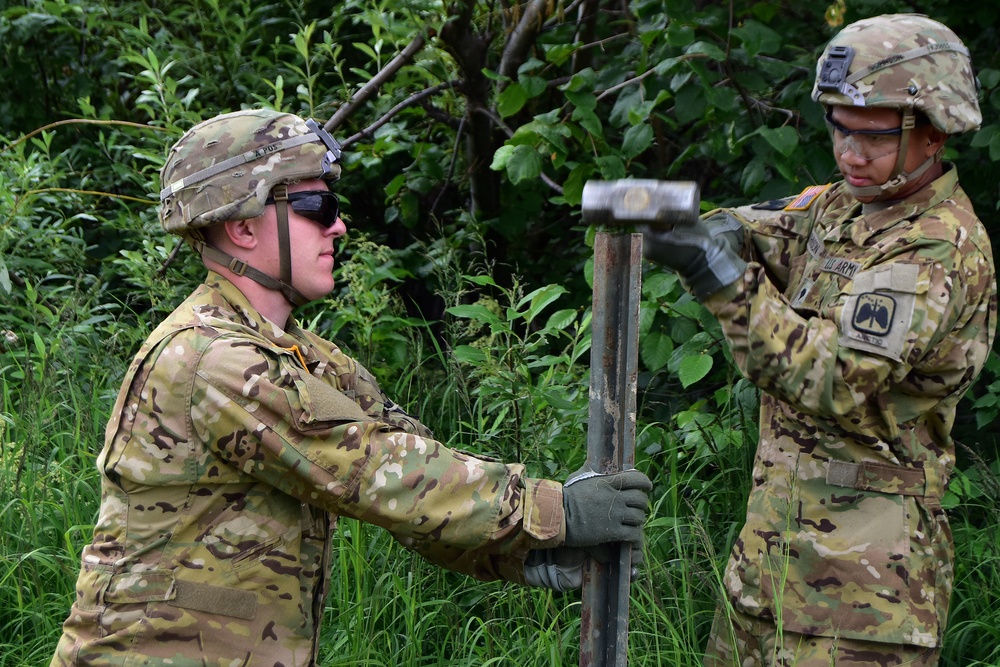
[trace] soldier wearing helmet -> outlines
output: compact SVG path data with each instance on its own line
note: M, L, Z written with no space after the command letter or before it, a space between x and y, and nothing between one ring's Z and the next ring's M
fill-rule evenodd
M936 665L945 628L953 577L951 532L940 502L955 462L955 444L950 434L958 402L981 371L995 336L997 311L995 271L989 237L959 183L956 168L940 159L947 136L980 127L977 89L968 50L949 28L923 15L898 14L864 19L842 29L820 55L812 98L823 105L842 182L813 186L788 199L708 212L694 228L644 232L647 257L675 271L719 321L740 371L761 390L760 433L745 524L735 544L723 579L729 603L717 614L705 659L705 665Z
M161 222L167 231L185 236L209 269L206 280L149 336L133 360L112 411L98 465L102 481L102 502L92 542L84 548L75 599L51 665L315 665L331 561L330 539L338 516L351 517L386 528L400 543L434 563L486 580L499 579L562 590L579 586L584 553L602 557L607 542L640 543L650 481L636 469L608 476L580 470L565 483L526 477L524 466L480 459L445 447L419 422L386 397L370 373L333 344L298 326L291 314L295 305L327 295L333 288L334 242L347 232L331 185L340 177L340 145L314 121L269 110L247 110L218 116L192 127L172 148L162 171Z

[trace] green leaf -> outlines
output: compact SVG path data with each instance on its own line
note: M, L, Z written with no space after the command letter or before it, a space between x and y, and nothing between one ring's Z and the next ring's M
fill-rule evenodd
M679 280L675 273L668 271L652 272L643 277L642 287L642 291L645 296L652 300L662 297L670 293L676 286Z
M604 138L603 126L599 117L592 110L580 107L576 107L573 112L572 119L579 121L581 126L588 132L596 138Z
M626 132L623 139L621 150L626 159L632 159L639 155L652 145L654 135L653 128L648 124L644 123L629 128Z
M996 125L987 125L984 126L974 134L970 143L972 147L981 148L990 145L1000 134L1000 126Z
M563 88L567 93L572 92L585 91L593 91L596 79L596 74L593 69L588 67L578 72L572 76L570 80Z
M504 76L487 68L482 68L481 73L487 78L494 81L509 81L509 77Z
M2 258L0 258L0 289L9 295L12 290L12 284L9 275L8 269Z
M624 178L626 174L625 164L619 156L612 155L598 157L595 161L602 176L606 180L612 180Z
M44 360L46 358L47 354L46 346L44 340L38 332L33 332L32 335L33 342L37 352L40 358Z
M498 325L502 324L500 318L494 313L484 306L477 304L455 306L445 309L447 313L459 318L470 319L490 325Z
M490 275L475 276L463 275L463 279L468 280L468 281L481 286L496 286L494 279Z
M536 76L524 76L519 79L520 84L529 98L536 97L544 93L548 86L546 79Z
M753 57L759 54L774 53L781 48L783 40L780 34L772 29L754 20L747 20L740 26L733 29L732 33L742 41L748 55Z
M989 153L991 161L995 162L1000 161L1000 134L991 140L989 147Z
M534 180L542 173L542 159L534 147L525 145L517 145L506 162L506 170L512 184L517 185L524 182Z
M671 21L668 25L666 33L668 43L673 46L678 47L685 47L693 42L695 35L695 29L693 25L686 24L676 21Z
M530 322L548 305L559 298L563 294L567 293L567 289L561 285L547 285L533 291L524 297L518 302L517 307L519 308L530 300L530 305L525 317L526 322Z
M568 100L578 109L593 111L597 105L597 99L591 90L585 90L583 91L566 91L565 94Z
M704 55L713 60L722 62L726 59L726 55L724 51L713 44L704 41L700 41L692 44L686 51L687 54L699 54Z
M978 77L983 88L988 89L995 88L1000 82L1000 70L987 68L978 71Z
M582 190L586 181L590 178L594 171L594 166L589 163L583 163L574 167L566 179L563 184L563 195L568 205L573 206L579 206L582 201Z
M516 147L512 145L504 145L497 149L490 167L493 171L500 171L505 169Z
M640 358L648 370L654 372L666 366L674 349L673 342L670 337L658 331L651 331L640 339Z
M577 404L560 394L565 392L557 393L557 389L547 389L541 391L542 398L552 407L562 410L572 410L578 407Z
M501 117L508 117L516 113L521 110L527 101L529 96L523 87L518 83L514 83L507 86L499 95L497 106L497 111Z
M767 175L766 166L766 162L759 156L755 156L746 166L743 171L741 181L741 187L744 192L756 192L760 186L765 180Z
M545 329L562 331L567 330L576 319L577 315L577 311L573 309L562 309L552 314L546 323Z
M486 361L487 357L483 351L478 348L467 345L458 345L453 348L453 355L459 362L473 364L479 364Z
M678 374L678 377L684 388L688 387L704 378L712 368L714 364L714 360L712 356L706 354L685 356L681 361Z
M705 92L700 86L692 84L693 85L686 85L678 90L677 89L675 111L677 121L682 124L686 124L702 118L706 112L707 102Z
M763 127L758 130L759 134L776 150L784 156L790 156L798 145L798 133L792 126L784 126L779 128L769 128Z
M546 59L551 63L557 66L561 65L573 55L579 45L575 44L558 44L554 45L542 45L545 52Z

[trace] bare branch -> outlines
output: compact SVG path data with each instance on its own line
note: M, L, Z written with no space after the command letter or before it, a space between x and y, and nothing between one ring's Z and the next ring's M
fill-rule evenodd
M84 124L104 126L122 126L131 127L144 130L150 130L158 132L162 132L177 133L174 129L126 121L73 118L54 122L47 124L32 131L3 147L0 147L0 154L38 134L53 128L65 125L76 124Z
M433 217L438 206L446 190L454 175L459 151L460 142L463 134L465 122L465 118L463 117L456 132L455 140L452 152L452 157L444 184L440 189L428 212L428 217Z
M461 84L461 79L442 83L414 94L397 104L372 124L361 131L341 142L341 146L345 148L363 138L372 136L376 131L402 110L442 91Z
M525 61L527 53L534 44L535 39L543 25L548 0L530 0L524 10L520 20L514 28L504 49L498 70L499 74L505 77L513 78L517 69Z
M412 58L424 45L426 40L423 35L419 34L391 61L359 90L354 94L348 103L340 107L334 115L327 122L324 127L328 132L332 132L338 127L361 105L377 92L379 88Z

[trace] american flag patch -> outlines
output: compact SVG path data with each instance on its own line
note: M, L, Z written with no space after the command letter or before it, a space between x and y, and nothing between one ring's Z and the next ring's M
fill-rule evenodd
M823 185L819 185L809 186L791 201L783 210L799 211L808 209L816 198L832 186L830 183Z

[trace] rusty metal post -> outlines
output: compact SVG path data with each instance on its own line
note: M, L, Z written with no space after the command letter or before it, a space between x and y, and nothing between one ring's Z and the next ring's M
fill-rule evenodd
M600 472L617 472L634 466L639 310L641 278L642 234L596 232L593 287L591 368L587 459L593 470ZM632 564L629 544L620 544L618 557L605 565L587 558L583 573L580 667L625 667L627 663L628 614Z

